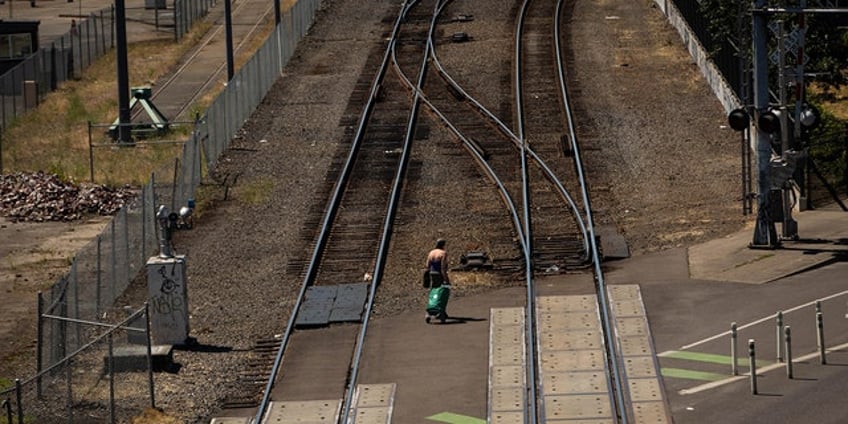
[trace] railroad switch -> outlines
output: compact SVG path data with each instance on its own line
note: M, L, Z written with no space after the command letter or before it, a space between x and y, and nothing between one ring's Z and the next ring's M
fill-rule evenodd
M451 41L456 43L467 42L471 40L471 38L467 33L463 32L457 32L459 33L454 33L451 38Z
M472 251L460 256L460 262L462 270L475 269L493 269L493 264L489 262L491 260L485 252L476 251Z

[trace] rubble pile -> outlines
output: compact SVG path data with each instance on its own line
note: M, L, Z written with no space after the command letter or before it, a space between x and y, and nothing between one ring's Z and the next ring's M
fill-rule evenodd
M112 215L118 212L122 206L136 196L132 190L126 188L116 189L94 184L78 184L64 181L56 175L42 172L35 173L18 173L0 176L0 214L15 222L22 221L40 222L51 221L74 221L93 215Z

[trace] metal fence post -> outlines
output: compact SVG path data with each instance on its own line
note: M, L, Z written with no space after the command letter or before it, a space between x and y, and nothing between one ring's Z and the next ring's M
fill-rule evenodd
M74 301L73 307L74 311L74 319L80 319L79 284L77 270L77 259L75 255L72 261L70 281L73 285ZM81 327L79 323L75 323L75 342L74 349L82 345L81 340L82 340Z
M7 422L8 424L12 424L13 417L12 412L12 408L8 398L0 402L0 409L4 409L6 410Z
M114 373L114 357L113 334L110 330L108 337L108 362L109 384L109 401L110 419L110 423L114 424L116 420L115 407Z
M787 377L792 380L793 377L792 357L791 348L791 331L790 326L785 326L785 335L786 357L786 367Z
M106 46L105 42L106 38L106 31L105 24L106 20L104 17L103 9L99 10L100 16L101 31L102 37L100 38L101 42L101 50L100 54L102 55L106 53ZM112 21L110 21L110 31L111 29Z
M117 257L116 246L117 242L116 238L116 223L114 219L110 220L111 228L111 256L110 260L111 264L111 271L112 275L111 282L111 287L109 303L111 304L115 300L117 296L116 292L117 280L117 263L116 259Z
M749 339L748 343L749 357L750 378L750 382L752 394L756 395L758 393L757 388L757 374L756 370L755 347L755 343L754 339Z
M65 364L66 366L67 391L66 393L67 397L66 401L67 415L67 419L69 424L73 424L73 403L72 380L72 366L73 360L69 358Z
M98 321L101 316L100 310L101 300L102 295L101 292L101 287L102 281L101 276L102 272L101 267L101 256L102 240L102 236L98 234L96 241L96 282L95 293L96 291L95 311Z
M146 255L146 241L147 211L147 186L146 184L142 186L141 205L141 248L140 250L141 254L140 263L142 267L145 263L147 258Z
M130 253L129 230L128 214L127 212L128 206L124 205L121 209L121 214L123 217L123 226L125 254L125 262L124 266L125 274L124 273L125 278L124 285L127 285L132 278L131 273L131 258Z
M93 183L95 182L94 167L94 149L92 137L92 124L90 120L88 122L88 134L89 156L89 164L90 182Z
M64 319L58 322L59 331L60 353L57 357L59 358L63 358L67 355L68 349L68 321ZM64 275L61 280L65 283L62 286L62 291L59 297L60 301L59 305L60 309L59 313L61 317L68 318L68 286L69 282ZM52 361L56 361L55 357Z
M40 290L37 295L37 336L36 359L36 392L37 398L41 399L42 395L42 383L41 372L43 368L43 356L42 358L43 341L44 337L43 332L44 318L43 320L44 308L44 301L42 292Z
M177 211L176 200L177 195L176 190L178 182L177 182L179 174L180 162L179 156L174 159L174 170L172 182L171 193L171 206L170 211Z
M20 378L15 379L15 383L16 401L17 407L18 423L24 423L24 419L22 399L22 384Z
M99 57L102 52L100 51L98 43L101 39L98 35L99 31L98 30L98 22L102 26L103 23L102 20L98 21L96 14L93 13L89 15L89 19L94 22L93 23L94 44L95 56ZM102 9L100 12L102 17ZM88 48L91 50L91 47Z
M732 322L731 325L731 371L734 376L738 375L737 362L737 326L736 322Z
M92 27L96 29L96 23L93 23L92 21L94 14L90 12L88 17L85 21L86 35L86 52L88 61L86 67L91 65L93 63L91 42L92 38L91 33L95 31L95 38L96 36L96 30L92 30Z

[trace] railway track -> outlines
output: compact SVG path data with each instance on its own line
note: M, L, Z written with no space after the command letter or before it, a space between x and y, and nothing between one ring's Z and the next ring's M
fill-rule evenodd
M187 116L191 109L204 95L208 95L216 83L223 84L227 82L226 61L222 62L205 47L216 44L222 44L224 39L225 26L222 17L218 23L201 38L177 69L165 77L163 81L159 81L149 100L155 103L157 99L168 99L167 104L159 105L160 112L171 122L194 120L194 116ZM234 41L233 52L236 62L240 54L244 54L262 30L263 26L273 22L274 5L248 0L235 2L231 12L233 24L232 37ZM185 73L204 74L203 79L191 78L182 78ZM138 109L133 113L131 121L142 114L142 110Z
M352 422L359 366L378 287L382 279L398 203L407 173L410 150L417 133L428 131L418 111L425 107L432 119L448 128L472 165L463 169L461 176L472 181L485 181L499 196L505 212L500 218L500 231L510 232L503 239L513 239L518 258L495 271L521 277L526 287L523 347L527 357L524 422L546 421L542 383L537 371L543 369L538 351L536 273L591 269L594 275L595 291L603 341L610 406L615 422L627 423L633 408L626 404L620 360L610 315L611 310L600 264L601 258L592 223L592 214L565 84L558 29L563 2L525 0L520 8L515 40L515 130L495 116L455 81L437 58L435 28L449 1L421 0L403 4L379 62L368 61L377 71L367 88L361 79L349 109L361 109L354 131L349 132L350 153L343 163L338 162L337 179L321 218L315 209L308 220L320 228L311 238L308 230L301 236L309 245L311 259L290 263L287 272L300 274L304 282L280 342L266 340L256 346L265 352L256 367L269 368L271 350L277 350L268 372L246 373L244 381L255 386L260 377L267 379L253 422L271 422L281 411L273 405L284 398L342 398L336 412L336 422ZM344 290L362 293L353 318L334 320L314 320L309 304L337 301ZM492 200L482 193L473 193L471 202ZM288 393L286 387L307 388L307 393ZM249 400L232 403L241 407L253 407ZM353 323L327 326L331 322Z
M390 62L389 55L400 44L401 59L394 59L399 66L418 66L425 70L428 44L414 41L421 36L420 27L428 21L419 22L422 15L408 14L411 8L403 5L394 27L377 74L373 81L351 144L350 154L343 166L314 245L312 257L305 271L301 292L279 348L263 398L257 409L255 421L260 423L271 409L274 398L285 395L271 391L275 385L286 387L296 378L311 379L305 384L313 386L320 397L337 396L346 400L341 409L345 423L350 410L359 361L376 289L380 282L398 198L406 170L410 148L415 132L418 109L417 98L410 102L408 94L397 78L387 77ZM352 307L360 313L353 314L358 325L337 327L338 332L330 349L323 350L324 356L314 349L298 347L322 343L318 334L297 329L310 326L317 321L303 318L312 296L322 288L334 286L339 292L364 281L367 288L367 297ZM307 368L319 368L323 371L321 381L316 381L313 373L292 371L292 364L300 364ZM346 351L352 352L350 362L338 361L339 353ZM286 373L280 373L283 355L286 359ZM297 346L289 347L289 341L296 339ZM362 274L362 269L373 269L372 273ZM406 19L405 25L400 25L401 19ZM366 305L362 318L363 301Z

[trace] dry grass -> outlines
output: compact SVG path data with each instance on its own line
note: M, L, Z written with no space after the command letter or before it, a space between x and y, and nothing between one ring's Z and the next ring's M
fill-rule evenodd
M89 136L88 123L101 124L110 122L117 117L116 59L114 54L107 54L89 67L81 78L63 83L58 90L47 95L37 109L24 115L5 131L3 136L4 172L29 172L41 170L76 180L89 180ZM128 48L129 78L131 86L150 85L169 70L190 47L196 43L196 38L205 32L205 28L196 28L191 34L178 43L166 40L158 40L131 44ZM109 184L139 184L146 180L153 164L161 163L164 157L172 157L177 150L175 146L153 149L123 149L99 160L97 166L108 165L95 175L97 182Z
M835 93L833 100L824 103L824 107L836 117L842 120L848 120L848 87L843 87Z
M181 421L173 417L172 417L157 409L148 408L139 416L132 419L130 424L180 424Z
M93 178L94 182L115 186L124 185L140 186L149 179L151 172L171 163L181 152L181 144L139 144L132 148L120 148L109 145L109 138L104 136L106 126L118 117L116 70L116 56L108 53L89 67L81 78L63 83L57 91L48 94L37 109L19 118L3 134L3 169L5 173L43 171L78 181L87 181ZM152 85L177 64L179 60L210 28L210 23L200 22L194 26L189 34L177 43L170 39L140 42L128 45L129 81L131 87ZM274 17L269 15L236 57L236 70L244 65L262 44L274 27ZM189 109L201 115L223 88L226 74L219 83L215 85ZM180 129L184 136L188 131L175 125L168 137L171 141L180 137ZM295 1L284 1L284 10L288 9ZM90 141L96 146L92 151L89 146Z

